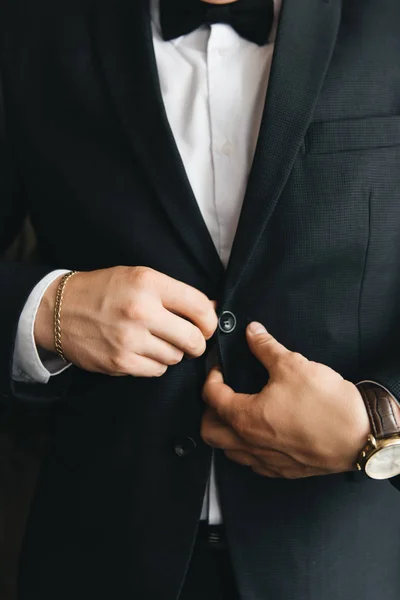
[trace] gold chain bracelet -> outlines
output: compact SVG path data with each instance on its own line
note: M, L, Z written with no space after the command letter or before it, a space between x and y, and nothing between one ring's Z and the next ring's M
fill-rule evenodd
M61 337L61 313L63 297L66 284L71 277L77 273L77 271L73 271L66 274L62 277L60 281L57 289L55 302L54 313L54 340L55 348L59 356L66 362L68 362L64 354L62 346Z

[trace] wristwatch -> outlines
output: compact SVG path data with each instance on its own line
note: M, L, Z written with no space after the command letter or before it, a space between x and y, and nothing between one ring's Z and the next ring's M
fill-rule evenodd
M381 480L390 478L400 474L400 406L396 399L384 388L372 382L361 382L357 387L363 398L370 419L372 433L369 437L366 445L361 452L356 466L359 471L364 471L369 478Z

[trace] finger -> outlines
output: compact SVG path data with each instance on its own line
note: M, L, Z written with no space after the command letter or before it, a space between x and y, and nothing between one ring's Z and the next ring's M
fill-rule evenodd
M228 423L232 422L232 417L234 417L234 412L241 409L241 403L249 399L248 395L235 393L232 389L224 383L223 376L220 370L215 368L210 371L203 390L203 398L208 405L214 409L222 420Z
M286 347L281 344L271 335L267 331L261 323L253 322L247 327L247 338L250 349L255 356L271 374L276 366L278 360L285 356L290 354L290 352Z
M262 449L254 448L253 453L259 465L265 468L270 468L281 471L282 470L297 470L306 468L305 466L294 459L289 455L273 449Z
M109 373L107 374L113 377L126 377L130 376L126 373Z
M198 290L188 285L168 277L168 280L162 290L161 297L163 305L166 309L189 320L200 329L205 339L210 339L214 333L217 327L218 321L215 309L212 302L207 297L207 296Z
M130 355L132 356L126 358L126 362L123 371L110 373L113 376L130 375L130 376L150 378L155 377L161 377L167 370L167 366L149 358L135 354Z
M187 320L164 309L163 308L154 320L148 323L149 331L155 336L167 342L189 356L194 357L199 357L205 352L206 346L206 341L204 336L200 329Z
M262 469L273 470L281 474L280 476L289 479L293 478L308 477L315 475L322 475L326 472L324 470L316 467L307 465L300 462L286 453L271 449L266 450L262 449L253 448L252 453L254 460L258 467Z
M274 473L276 478L277 477L290 480L308 478L311 477L325 474L318 469L316 469L309 467L286 469L273 468L255 464L251 466L252 470L258 474L266 476L270 476L269 473Z
M246 452L242 451L228 450L230 451L225 451L225 454L228 459L232 461L242 465L251 467L255 462L254 457L250 454Z
M211 447L226 450L230 450L243 451L247 449L246 445L229 426L223 423L215 414L212 410L207 410L203 417L201 429L201 436L204 442Z
M184 355L183 351L171 344L153 335L148 332L148 334L142 348L137 353L141 355L154 360L160 364L170 366L175 365L182 361Z
M229 427L219 416L213 408L207 406L203 415L202 425L212 428Z
M264 477L273 478L283 478L281 474L278 472L271 469L266 469L256 465L251 466L251 467L254 473L255 473Z

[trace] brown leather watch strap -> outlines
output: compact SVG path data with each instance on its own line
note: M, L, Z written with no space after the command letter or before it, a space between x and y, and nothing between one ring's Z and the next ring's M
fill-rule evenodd
M400 406L394 397L386 390L380 386L371 382L363 382L357 385L362 396L366 406L371 424L373 434L376 440L380 440L395 435L400 434Z

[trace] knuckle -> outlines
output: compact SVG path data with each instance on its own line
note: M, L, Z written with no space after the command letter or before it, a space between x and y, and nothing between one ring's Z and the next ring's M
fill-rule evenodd
M206 435L202 435L202 441L208 446L213 448L214 446L215 448L215 444L211 437Z
M218 445L216 441L213 437L208 434L205 434L200 437L202 437L202 441L208 446L212 448L218 448Z
M213 440L209 430L203 425L201 428L201 433L200 431L201 438L206 445L212 446L213 444Z
M215 441L213 433L214 431L213 427L209 422L207 419L203 419L201 426L200 433L201 438L206 445L213 446L215 443Z
M168 362L169 365L171 366L179 364L182 360L184 356L184 354L183 352L179 352L172 356Z
M194 356L201 356L205 350L206 346L204 338L200 331L197 328L192 330L187 340L187 349L190 354Z
M147 267L135 267L134 274L134 278L136 286L140 288L146 288L150 286L150 285L154 283L155 276L155 272L151 269Z
M145 305L141 303L136 301L136 302L132 301L125 306L123 312L125 317L131 321L141 322L146 321L147 317L147 309Z
M296 352L291 352L290 354L286 355L280 357L282 362L280 364L281 368L286 369L292 371L298 370L302 363L303 363L303 359L302 355Z
M241 437L244 437L245 434L247 429L247 420L244 411L236 411L235 415L233 415L232 420L232 425L235 431L238 432Z
M283 354L279 354L275 359L275 364L276 368L280 369L284 369L288 367L290 363L290 361L288 359L287 355Z
M208 314L204 324L203 327L203 332L206 339L210 339L213 335L215 332L218 325L218 320L216 315L214 314Z
M307 378L310 383L319 385L319 384L321 380L321 375L320 366L317 362L313 362L308 365L308 367L306 373ZM324 375L325 375L324 380L328 381L326 378L326 371Z
M196 315L199 324L203 333L207 339L211 337L215 331L218 322L216 313L212 306L211 302L205 294L197 290L196 291L197 296L193 304L196 308Z
M186 300L191 303L195 307L197 315L204 318L208 314L210 307L210 302L205 294L199 290L195 288L188 287L186 290L187 294L186 295Z
M159 378L163 376L166 372L168 368L168 366L164 365L160 365L159 367L157 366L154 371L154 377Z
M110 365L110 370L111 372L120 373L128 372L129 371L125 354L123 352L119 352L111 356L109 361Z
M198 304L196 308L196 311L198 315L201 319L205 320L209 317L212 310L210 303L208 299L205 295L202 295L199 299Z
M113 345L114 345L116 349L114 352L114 356L118 358L122 357L125 351L129 346L130 339L128 333L124 328L116 332L114 341Z
M310 361L309 364L309 372L313 375L319 375L321 365L318 363L314 361Z
M208 443L209 428L207 423L203 420L202 425L201 423L200 435L202 439L205 443Z
M128 301L124 303L119 307L120 315L124 320L126 319L131 320L135 309L135 305L133 301Z
M247 454L243 452L238 451L234 451L230 454L232 455L232 460L233 460L240 464L247 466L251 466L254 464L254 460L250 454Z
M138 376L143 373L143 357L140 356L136 354L129 356L129 372L131 372L135 375Z

